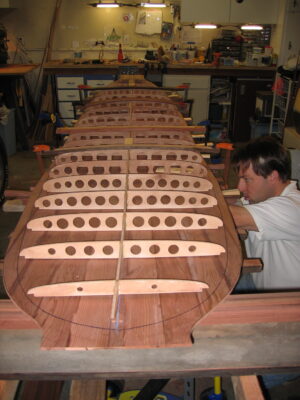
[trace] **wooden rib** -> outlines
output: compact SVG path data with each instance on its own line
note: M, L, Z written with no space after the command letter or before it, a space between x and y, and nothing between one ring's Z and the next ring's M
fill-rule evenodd
M116 161L96 161L76 162L72 162L59 165L52 168L49 173L50 178L56 178L65 176L80 175L91 175L98 174L96 175L109 174L118 174L127 172L127 166L126 161L114 160Z
M71 192L113 190L125 190L126 176L125 174L117 174L109 175L106 174L102 175L97 175L77 176L63 177L51 179L45 182L43 189L48 192L62 193ZM156 174L129 174L129 189L132 190L171 190L169 191L180 190L190 192L205 192L212 189L212 183L206 179L182 175L175 176L173 175L168 175L160 176Z
M64 148L69 149L75 148L79 147L79 148L91 146L96 147L100 146L125 145L138 145L142 144L147 145L151 145L155 143L170 145L182 145L186 144L186 145L194 143L190 137L182 138L166 138L152 135L151 138L143 137L145 138L137 138L131 137L133 138L115 139L94 139L86 140L70 141L67 139L65 143Z
M74 162L58 165L52 168L49 173L50 178L56 178L66 176L86 175L119 174L128 172L127 166L129 166L129 172L142 174L147 173L181 174L185 175L205 177L207 174L207 170L205 166L199 163L176 160L175 161L169 160L130 160L128 164L125 160L120 160L116 161L98 161Z
M106 149L108 150L99 150L83 151L69 152L57 155L54 160L56 165L64 164L74 162L98 161L110 161L115 159L119 161L128 159L128 150L112 150Z
M192 162L183 161L175 160L176 161L168 160L131 160L129 164L129 173L137 173L141 174L148 173L178 174L194 176L205 177L207 176L207 168L203 165L198 163Z
M147 230L173 230L182 229L186 230L205 229L216 229L224 225L220 218L204 214L193 213L157 212L132 212L126 213L126 230L136 230L140 231ZM36 218L29 221L26 228L35 231L114 231L120 231L122 228L122 219L123 213L119 212L111 213L95 213L65 214Z
M128 209L143 209L151 207L151 209L166 208L175 208L179 209L190 208L199 208L212 207L217 205L217 200L213 197L209 195L200 193L186 192L176 191L172 192L168 191L153 191L149 193L149 191L130 191L128 194Z
M118 212L112 213L89 213L85 214L81 213L73 214L67 214L36 218L29 221L26 228L36 231L100 231L120 231L122 228L122 213Z
M125 174L116 174L110 175L105 174L101 175L91 175L63 177L51 179L45 182L43 186L43 190L50 192L62 192L85 191L115 190L125 190L126 176ZM199 183L204 185L204 182L199 182Z
M192 177L187 175L180 175L176 176L172 175L166 175L160 176L153 174L130 174L129 177L129 189L132 190L166 190L170 191L179 190L191 192L203 192L208 191L212 189L212 183L206 179L196 177Z
M135 295L184 293L196 293L208 288L208 284L199 281L164 279L130 279L128 280L119 280L118 291L120 295ZM115 280L103 280L101 281L87 281L62 283L47 285L31 288L27 293L35 296L36 297L50 297L93 296L101 296L106 295L110 296L114 294Z
M127 214L127 220L126 222L127 230L175 230L180 229L184 230L201 229L216 229L224 225L220 218L204 214L190 213L182 213L148 212L131 212Z
M217 244L208 242L192 241L168 240L123 240L123 258L146 258L169 257L189 257L212 256L219 255L226 251L223 247ZM27 259L115 259L119 257L120 241L88 241L86 242L76 242L54 243L46 244L25 248L19 254Z
M77 210L94 209L92 210L101 209L123 209L124 197L124 191L105 191L101 192L80 192L65 194L63 193L40 197L35 202L35 207L40 209L53 210Z
M152 149L145 149L147 150L139 149L133 149L129 151L130 159L145 159L149 160L154 159L158 160L160 158L163 160L178 160L183 161L200 163L203 161L203 157L198 153L192 150L184 150L172 149L168 150Z

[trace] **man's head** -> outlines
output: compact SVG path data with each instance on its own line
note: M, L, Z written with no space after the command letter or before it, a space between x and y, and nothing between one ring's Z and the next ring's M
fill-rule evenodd
M232 162L236 165L239 178L239 188L243 193L245 198L254 203L266 200L271 197L279 195L288 183L291 172L291 168L289 152L276 140L271 137L262 137L248 143L244 146L236 150L233 156Z

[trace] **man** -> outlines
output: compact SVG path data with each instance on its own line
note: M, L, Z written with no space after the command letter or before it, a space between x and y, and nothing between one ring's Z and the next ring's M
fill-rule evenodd
M249 231L245 244L248 257L256 257L262 259L264 266L263 271L251 275L257 291L276 290L300 289L300 192L297 188L296 182L290 181L290 175L291 171L289 154L280 143L271 137L263 137L250 142L236 151L232 161L237 167L239 182L238 187L244 196L241 206L235 205L230 206L235 223L238 228L243 228ZM242 287L243 277L237 288Z

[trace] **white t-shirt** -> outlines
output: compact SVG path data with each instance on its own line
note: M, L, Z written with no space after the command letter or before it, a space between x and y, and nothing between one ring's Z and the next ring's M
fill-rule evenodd
M257 289L271 290L274 289L300 289L300 191L297 189L296 182L291 182L283 191L280 196L270 198L265 201L256 204L244 205L251 214L258 228L259 232L250 231L245 243L248 257L257 257L262 259L264 266L263 271L251 274Z

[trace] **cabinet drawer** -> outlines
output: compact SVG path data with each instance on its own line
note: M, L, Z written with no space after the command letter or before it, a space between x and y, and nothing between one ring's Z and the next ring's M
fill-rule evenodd
M79 101L80 99L79 91L77 90L59 90L57 91L58 95L58 100L61 101Z
M69 118L74 119L74 111L73 106L71 102L63 102L59 103L59 108L60 114L62 118Z
M70 89L77 89L79 85L83 85L84 83L84 78L83 76L79 77L71 76L69 77L56 77L57 87L59 89L69 88Z
M102 79L103 80L99 79L97 80L91 79L87 79L87 85L92 87L93 88L100 88L104 87L113 82L113 80L112 80L106 79L108 80Z

